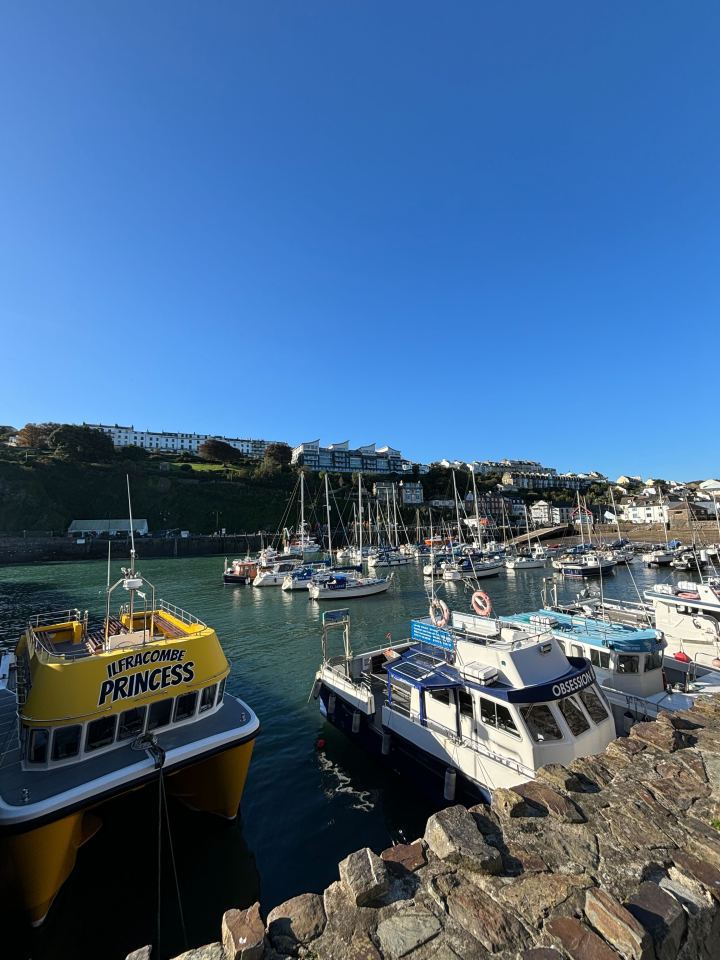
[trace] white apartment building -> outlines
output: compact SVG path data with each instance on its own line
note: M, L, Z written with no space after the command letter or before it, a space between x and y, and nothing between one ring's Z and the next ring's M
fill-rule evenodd
M539 527L564 524L573 521L574 507L572 504L560 504L556 505L544 500L539 500L531 506L529 511L530 517L534 524Z
M101 430L110 436L115 447L137 446L150 451L188 452L196 454L203 443L208 440L216 440L226 443L249 457L261 459L264 455L265 450L273 441L237 438L230 438L213 435L190 433L142 431L130 426L95 424L82 424L94 429Z
M469 469L479 475L500 474L508 472L515 474L528 474L542 476L555 476L557 472L556 468L547 467L535 461L505 459L500 461L474 461L468 464Z

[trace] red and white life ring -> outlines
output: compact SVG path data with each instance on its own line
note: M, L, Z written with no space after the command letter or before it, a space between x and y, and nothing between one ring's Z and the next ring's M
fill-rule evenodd
M471 600L473 609L479 616L488 617L491 615L493 608L490 596L482 590L478 590L473 593Z
M442 599L434 598L431 602L429 610L430 619L436 628L443 628L448 624L450 617L450 612L446 603Z

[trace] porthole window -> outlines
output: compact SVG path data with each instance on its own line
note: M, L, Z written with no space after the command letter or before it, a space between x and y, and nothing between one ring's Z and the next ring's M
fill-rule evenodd
M74 725L55 729L53 736L52 759L56 761L68 759L77 756L80 750L81 732L83 728L79 725Z
M217 685L214 684L204 688L201 693L199 709L199 713L202 713L212 708L214 704Z
M128 710L121 713L119 723L118 735L117 739L120 741L133 738L139 735L143 729L147 707L140 707Z
M149 708L149 714L147 726L147 730L150 731L164 727L170 723L173 703L172 699L164 699L166 700L157 701L151 704Z
M112 715L99 718L93 721L88 724L85 745L85 750L90 751L104 747L112 744L115 738L115 732L117 721L117 715Z
M47 729L35 728L30 730L28 744L28 762L33 763L46 763L47 757L49 738L49 732Z
M188 719L194 715L198 697L197 691L193 691L181 695L176 698L174 714L173 720L177 722Z

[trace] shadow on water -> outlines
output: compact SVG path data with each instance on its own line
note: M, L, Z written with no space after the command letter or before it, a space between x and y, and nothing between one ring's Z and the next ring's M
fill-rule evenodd
M44 925L35 931L19 925L15 931L15 953L2 955L47 960L59 958L121 960L140 945L157 942L158 920L158 793L156 784L107 804L101 811L102 827L95 837L79 851L76 867L61 891ZM254 857L245 841L240 821L228 822L189 811L179 804L170 802L170 821L177 878L188 941L184 938L167 827L163 827L160 896L160 957L173 957L195 944L216 941L219 935L219 918L226 909L251 905L260 896L260 880Z

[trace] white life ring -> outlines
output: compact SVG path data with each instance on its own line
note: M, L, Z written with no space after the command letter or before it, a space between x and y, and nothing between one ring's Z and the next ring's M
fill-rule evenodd
M473 609L479 616L488 617L491 615L493 608L490 596L482 590L478 590L473 593L471 600Z
M434 598L431 602L429 610L430 619L437 628L442 628L446 626L450 618L450 612L448 606L442 599ZM440 615L438 616L438 610Z

